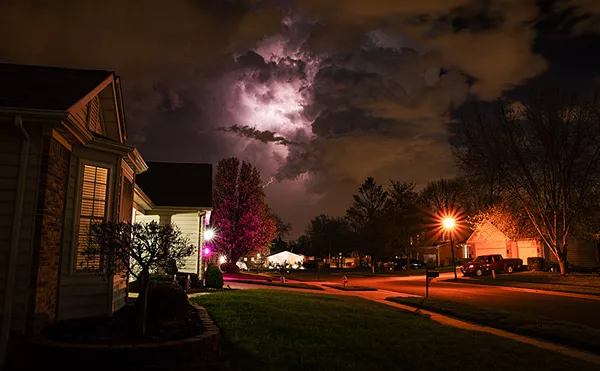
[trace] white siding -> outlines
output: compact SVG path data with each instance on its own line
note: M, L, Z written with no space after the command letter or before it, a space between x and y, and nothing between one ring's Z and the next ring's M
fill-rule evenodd
M112 304L113 297L111 280L106 279L95 273L81 272L75 273L74 265L77 239L76 233L79 193L79 179L81 167L80 161L91 160L107 166L112 166L109 176L109 181L111 185L109 192L110 208L108 214L112 220L115 213L113 200L118 194L115 187L115 183L118 178L117 170L121 160L119 156L74 146L72 154L68 177L66 210L62 254L61 279L59 291L59 301L58 320L90 316L97 316L109 314Z
M34 220L36 209L42 145L42 132L41 127L29 125L24 119L25 126L30 138L30 145L24 202L21 223L19 250L17 261L12 315L13 319L11 324L13 330L22 331L24 330L27 307L31 268L31 259L34 229ZM0 309L4 306L4 298L14 211L17 182L21 156L22 140L17 130L12 124L4 122L0 124Z
M134 222L139 223L149 223L153 221L157 222L158 224L159 220L159 216L157 215L146 215L142 214L138 211L137 210L135 214L135 218Z
M171 217L171 222L179 228L184 236L188 238L190 242L195 248L194 253L186 259L183 267L179 269L180 272L198 274L198 246L200 235L200 221L201 219L198 213L186 213L184 214L176 214Z

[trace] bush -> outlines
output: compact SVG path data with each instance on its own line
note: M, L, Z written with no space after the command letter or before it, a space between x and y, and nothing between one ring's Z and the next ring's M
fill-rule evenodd
M544 258L540 257L529 257L528 256L527 261L528 270L543 271L544 267Z
M174 279L173 275L172 275L165 273L154 273L150 275L150 279L153 281L162 282L172 282Z
M190 277L190 287L193 288L199 288L203 287L203 283L202 282L197 274L191 274Z
M180 320L186 319L189 307L186 291L177 283L173 282L157 282L151 283L148 291L147 314L148 321L157 321ZM143 298L144 294L142 293L135 304L139 307L143 302Z
M236 274L240 272L240 269L236 264L232 263L225 263L220 266L221 271L223 272Z
M206 287L211 288L223 289L223 278L222 273L219 267L213 264L208 266L206 273Z

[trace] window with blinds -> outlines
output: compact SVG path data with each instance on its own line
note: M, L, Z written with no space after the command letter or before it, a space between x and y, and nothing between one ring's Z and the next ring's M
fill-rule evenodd
M82 187L79 222L77 257L76 271L93 271L99 269L100 258L97 256L84 255L83 253L90 242L89 238L90 226L94 223L102 223L106 219L107 192L109 169L90 165L84 165Z

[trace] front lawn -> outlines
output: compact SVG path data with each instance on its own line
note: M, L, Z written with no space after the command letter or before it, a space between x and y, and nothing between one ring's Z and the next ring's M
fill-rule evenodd
M598 329L575 323L556 320L538 316L530 316L515 312L492 308L480 307L456 302L430 298L424 301L420 298L394 297L386 300L417 307L457 318L523 335L542 339L596 353L600 353L600 330Z
M575 274L564 276L554 273L536 272L523 272L525 273L507 274L498 274L495 279L491 276L464 278L451 282L465 283L470 284L479 284L501 286L515 287L539 290L544 290L595 295L600 295L600 275L594 274Z
M318 272L317 270L299 270L287 272L285 274L286 279L308 282L331 282L338 283L342 280L343 276L352 277L393 277L416 276L425 274L425 269L416 269L393 271L382 269L378 272L372 273L372 271L367 269L343 269L332 268L328 269L324 269ZM435 270L441 273L446 272L452 272L452 267L442 267ZM268 274L274 277L279 277L281 273L274 271L269 271Z
M320 290L324 290L321 287L304 283L292 283L288 282L284 283L278 282L273 282L254 280L236 280L234 281L230 281L229 280L230 284L241 283L258 285L282 287L299 289Z
M282 291L258 290L242 290L214 293L191 299L206 308L223 334L223 359L217 370L407 370L413 371L446 370L480 370L484 364L486 370L593 370L597 367L556 353L488 334L463 330L444 326L416 314L355 297L324 295Z

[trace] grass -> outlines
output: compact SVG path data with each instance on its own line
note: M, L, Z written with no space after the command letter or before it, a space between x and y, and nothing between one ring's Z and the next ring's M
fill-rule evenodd
M556 353L488 334L457 329L441 325L419 315L355 297L263 290L239 290L205 295L191 299L205 307L223 334L223 355L221 363L214 366L218 370L346 370L350 371L393 370L427 371L432 370L480 370L484 364L486 370L518 371L523 370L593 370L597 367Z
M495 280L490 276L478 278L460 279L452 282L471 284L477 284L513 287L574 293L593 295L600 295L600 276L596 274L577 274L562 276L558 274L539 272L524 272L526 273L508 274L499 274Z
M352 277L397 277L421 275L425 275L425 270L421 269L417 270L413 269L406 271L397 271L381 270L381 272L372 273L370 270L364 269L340 269L332 268L330 269L325 269L318 272L315 270L303 270L286 272L284 276L288 279L307 282L340 282L343 276ZM443 267L436 270L441 273L446 272L452 272L452 267ZM264 272L272 276L280 276L280 272L270 271L268 272Z
M302 283L288 283L272 282L253 280L237 280L229 282L232 284L239 283L253 284L257 285L272 286L302 289L319 290L324 290L321 287L313 285Z
M469 305L456 302L430 298L424 301L420 298L393 297L386 300L421 308L472 322L505 330L510 332L545 340L596 353L600 353L600 330L575 323L556 320L538 316L531 316L504 310Z
M323 286L345 291L377 291L377 289L376 288L361 286L353 286L347 285L345 286L337 284L324 284Z

